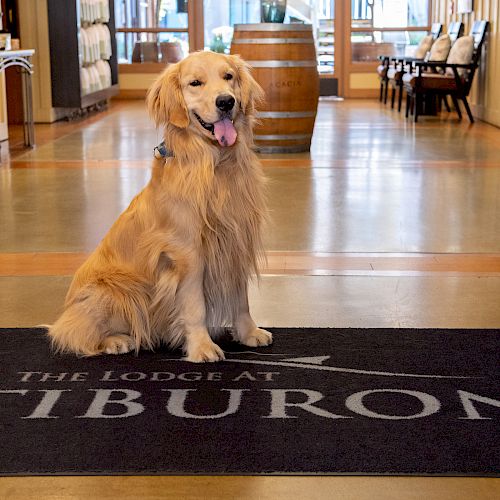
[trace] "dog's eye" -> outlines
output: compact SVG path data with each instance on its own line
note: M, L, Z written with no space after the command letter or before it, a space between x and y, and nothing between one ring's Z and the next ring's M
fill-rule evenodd
M233 75L230 73L226 73L224 76L224 80L227 80L228 81L233 79Z
M201 86L202 84L202 82L198 80L191 81L189 85L194 87Z

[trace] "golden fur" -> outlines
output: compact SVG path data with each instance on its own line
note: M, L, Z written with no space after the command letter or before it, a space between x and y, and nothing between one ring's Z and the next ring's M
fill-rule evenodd
M174 157L154 161L151 181L118 219L94 252L76 273L66 298L64 313L48 330L55 349L85 355L126 352L142 348L151 349L163 343L173 347L182 346L189 362L216 361L224 358L223 352L212 340L223 326L231 326L234 338L248 346L267 345L272 342L271 334L256 327L248 311L247 285L250 275L258 273L258 260L262 255L261 227L266 215L263 193L264 179L259 162L253 151L252 130L256 103L262 98L262 91L250 74L248 65L238 57L199 51L166 69L152 86L147 97L148 109L157 126L163 126L165 142ZM238 135L234 146L220 146L212 133L201 125L196 115L209 124L222 119L215 102L219 95L234 97L235 104L230 114Z

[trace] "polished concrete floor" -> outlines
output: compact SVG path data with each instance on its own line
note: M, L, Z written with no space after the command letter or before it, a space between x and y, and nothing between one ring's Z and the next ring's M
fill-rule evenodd
M500 130L480 122L472 126L444 113L443 118L424 118L416 125L375 101L321 101L311 154L262 156L263 165L270 180L269 201L273 220L264 237L270 260L259 285L251 288L251 306L256 319L262 326L432 327L500 328ZM0 327L29 326L53 321L59 311L73 271L98 242L129 201L148 182L150 157L160 136L149 121L142 101L113 103L107 111L76 122L37 126L38 147L24 151L15 138L2 146L0 176ZM224 498L294 498L290 493L318 491L316 498L337 498L326 493L333 488L344 493L338 498L367 499L390 498L489 499L498 485L495 480L447 479L404 481L388 478L326 478L331 483L308 479L290 489L292 478L271 481L275 497L264 494L263 479L242 479L250 496L230 496L233 486L222 480L212 486ZM163 481L159 478L135 485L143 498ZM86 489L84 482L52 483L55 488ZM29 497L47 482L40 481L24 493ZM179 479L179 498L188 481ZM414 495L416 487L426 496Z

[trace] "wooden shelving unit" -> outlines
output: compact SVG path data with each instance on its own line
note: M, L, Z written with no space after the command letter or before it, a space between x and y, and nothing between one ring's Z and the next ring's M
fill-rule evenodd
M333 19L321 19L318 34L318 48L317 52L318 64L318 71L321 76L331 74L333 73L335 59L334 48L334 23Z
M111 86L95 92L82 95L80 77L81 45L79 41L79 33L81 25L80 12L80 0L47 0L48 11L52 99L52 106L57 108L84 109L109 99L119 93L117 54L115 31L114 0L109 0L110 19L107 24L111 37L112 56L108 61L111 69Z

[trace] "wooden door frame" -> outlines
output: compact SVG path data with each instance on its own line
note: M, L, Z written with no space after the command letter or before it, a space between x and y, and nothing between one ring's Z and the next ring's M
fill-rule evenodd
M346 22L347 17L350 16L350 2L336 0L335 5L335 12L334 31L335 35L334 42L334 74L336 75L338 82L338 97L345 97L346 87L346 48L345 38L347 29L350 29L350 18L348 25Z
M188 35L190 52L201 50L204 48L204 0L188 0Z

